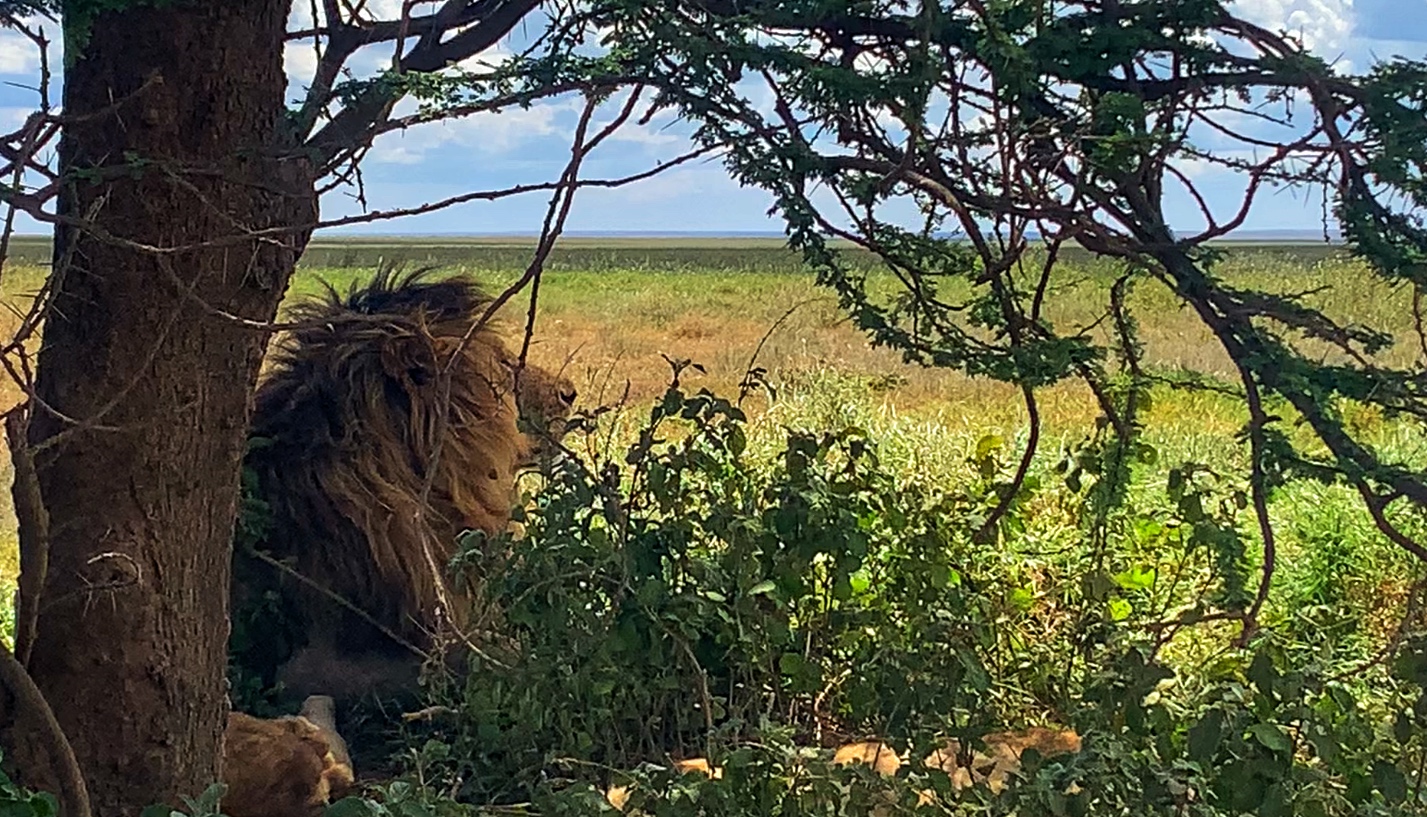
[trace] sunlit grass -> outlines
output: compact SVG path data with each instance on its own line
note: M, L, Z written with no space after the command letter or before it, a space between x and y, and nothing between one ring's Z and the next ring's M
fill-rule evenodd
M971 478L968 456L988 433L1005 439L1005 457L1017 456L1026 439L1027 414L1016 387L903 363L895 352L874 348L837 307L835 298L774 248L732 245L648 248L589 245L547 271L542 280L530 358L575 379L584 407L624 402L628 427L647 416L647 406L669 383L668 358L693 360L704 370L683 372L684 385L733 395L750 364L766 368L774 392L752 394L744 403L754 418L754 438L772 445L788 427L815 429L858 425L879 442L883 458L905 476L954 486ZM1286 617L1321 600L1367 608L1379 638L1389 625L1388 602L1399 598L1412 566L1396 548L1381 538L1349 491L1297 484L1277 494L1271 510L1280 535L1280 580L1273 608ZM1378 357L1382 365L1420 367L1406 292L1392 289L1354 262L1334 258L1302 259L1266 252L1232 253L1218 271L1237 287L1304 294L1302 302L1325 309L1337 319L1395 334L1402 341ZM1160 496L1167 467L1184 461L1199 461L1230 472L1243 468L1247 454L1236 436L1246 419L1242 407L1220 395L1158 388L1146 417L1146 439L1159 453L1158 465L1142 471L1135 491L1146 497ZM1167 374L1184 368L1231 380L1229 360L1199 319L1157 282L1143 281L1131 293L1149 370ZM1046 317L1061 334L1084 331L1103 341L1107 295L1118 269L1082 258L1056 271ZM1099 411L1084 385L1065 381L1037 393L1043 428L1039 474L1046 479L1061 449L1085 436ZM303 268L293 281L288 300L315 293L325 279L340 289L370 273L379 257L398 249L420 262L415 243L319 253L332 266ZM1052 501L1044 502L1020 539L1006 546L1006 569L1028 569L1041 552L1074 546L1081 535ZM519 247L469 246L440 249L443 269L473 272L495 292L517 278L528 255ZM1362 410L1348 413L1349 423L1390 457L1427 468L1427 441L1418 430ZM23 311L38 290L43 274L36 266L8 266L0 290L10 305ZM8 491L0 501L0 593L17 571ZM513 333L524 325L528 299L516 297L501 316ZM873 290L890 292L894 281L874 273ZM13 387L2 396L10 403L20 397Z

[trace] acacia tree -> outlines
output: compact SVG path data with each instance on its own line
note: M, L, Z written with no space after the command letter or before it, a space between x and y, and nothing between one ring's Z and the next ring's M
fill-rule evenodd
M1426 279L1427 64L1397 58L1352 75L1338 71L1286 36L1249 23L1217 0L973 0L945 2L694 2L605 2L580 21L607 34L678 114L698 124L697 140L727 147L727 164L736 179L772 192L793 244L875 342L901 350L906 359L1017 384L1031 428L1022 458L978 535L991 537L1039 452L1038 389L1067 378L1083 378L1098 399L1105 432L1081 456L1100 538L1138 450L1147 390L1156 382L1231 393L1245 405L1250 508L1264 552L1259 582L1243 574L1245 540L1224 541L1222 609L1186 613L1239 619L1248 638L1276 565L1268 495L1287 480L1307 478L1353 486L1382 534L1422 560L1427 479L1418 465L1383 454L1343 420L1346 406L1361 404L1416 424L1427 420L1427 347L1421 301ZM1284 188L1320 190L1352 253L1385 282L1413 293L1408 335L1340 322L1296 295L1243 289L1217 273L1213 241L1240 227L1265 191ZM1155 373L1144 366L1126 291L1140 282L1165 287L1198 315L1232 362L1236 377L1225 383L1207 372ZM1124 264L1105 306L1102 335L1082 326L1055 326L1047 315L1053 270L1063 248L1076 245ZM872 250L904 285L898 297L876 299L830 241L836 237ZM1231 171L1242 183L1242 198L1216 210L1196 180L1195 168ZM1166 206L1176 198L1193 203L1203 226L1188 235L1171 230ZM909 199L924 220L911 228L889 215L887 204ZM1312 432L1307 440L1289 433L1299 422Z
M44 53L43 16L59 13L65 46L62 113L45 98L23 127L3 140L7 245L16 210L55 226L54 270L3 358L30 400L7 424L16 456L23 567L15 654L67 734L98 815L119 815L202 791L219 776L220 742L226 714L225 674L231 546L251 394L279 303L312 229L545 189L556 192L532 273L537 271L580 183L615 185L627 180L576 180L581 157L637 112L632 92L602 130L590 127L595 108L617 80L598 86L564 74L527 77L467 62L496 46L523 19L545 26L537 0L464 0L397 4L391 18L374 17L375 3L315 2L299 31L288 31L291 2L280 0L142 2L17 0L0 4L3 24L28 34ZM577 90L588 96L570 166L561 180L469 194L416 208L319 221L318 195L341 184L360 184L359 162L378 135L426 122L487 112ZM62 759L32 707L1 701L8 755L35 783L54 785L44 772ZM285 106L284 46L292 41L317 50L317 66L305 99L293 110ZM349 78L354 55L374 49L389 55L389 67L373 76ZM24 342L44 322L35 375ZM58 168L43 163L40 150L59 133ZM420 101L409 114L396 107L408 96Z
M1239 370L1234 390L1248 408L1253 502L1267 556L1259 590L1226 595L1221 612L1251 622L1270 585L1273 537L1265 506L1275 484L1303 475L1355 485L1386 536L1422 555L1403 520L1427 505L1423 475L1376 452L1340 419L1343 402L1365 403L1420 420L1427 416L1421 368L1390 368L1377 355L1392 337L1337 322L1293 298L1240 289L1216 275L1209 241L1241 224L1253 199L1269 184L1325 187L1353 249L1381 276L1421 291L1427 240L1415 215L1422 202L1424 65L1402 61L1344 77L1285 38L1232 16L1218 0L976 0L939 3L724 0L602 1L558 7L531 53L486 72L449 67L491 46L538 5L510 0L444 0L430 13L372 20L362 3L322 0L305 31L285 32L288 6L273 0L144 2L73 0L63 5L67 63L63 115L32 118L0 159L22 172L41 133L63 130L59 170L37 189L6 189L6 202L57 224L56 263L31 410L36 482L52 524L41 607L22 605L19 652L72 739L102 815L196 791L217 775L228 558L247 402L272 316L316 217L316 190L349 179L373 138L390 130L578 89L605 89L632 80L656 86L662 103L697 123L702 146L725 150L735 177L773 192L794 244L873 338L917 360L1019 384L1033 429L1018 470L980 534L990 536L1038 451L1037 389L1070 376L1086 379L1099 399L1109 434L1084 456L1105 476L1127 469L1148 384L1122 294L1136 280L1166 286L1199 314ZM1060 248L1073 243L1126 262L1106 309L1115 330L1107 343L1045 317L1050 273ZM1188 237L1170 231L1164 204L1176 184L1196 198L1188 160L1230 165L1247 179L1243 206L1224 216L1205 209L1206 230ZM903 298L876 300L827 241L840 236L874 250L907 285ZM315 43L321 53L309 96L295 111L283 107L282 46L294 35ZM390 48L392 69L361 81L339 83L343 68L361 48ZM1265 117L1264 102L1281 105L1279 137L1235 131L1240 116ZM880 208L896 198L912 199L926 218L921 230L898 226ZM1278 417L1293 411L1313 430L1321 451L1293 444ZM1199 135L1212 131L1247 148L1237 153L1197 149ZM1104 478L1096 503L1109 511L1124 480ZM1329 363L1304 352L1304 336L1336 347ZM412 95L423 103L411 116L395 115L396 101ZM28 0L0 5L6 13L44 8ZM596 58L584 47L597 38L608 48ZM953 302L951 283L971 293Z

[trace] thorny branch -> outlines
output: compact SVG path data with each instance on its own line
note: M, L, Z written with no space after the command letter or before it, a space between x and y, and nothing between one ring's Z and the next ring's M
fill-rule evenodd
M440 604L444 610L452 610L454 602L448 595L444 567L435 556L435 543L428 541L421 518L428 511L450 415L452 380L456 364L476 335L493 317L502 306L527 286L536 287L549 255L563 230L577 191L580 169L587 155L626 122L635 110L639 94L634 92L612 123L587 139L591 122L600 102L593 94L588 98L575 130L570 159L551 198L534 255L524 274L493 299L456 345L438 374L438 387L442 409L437 416L432 450L428 454L428 465L420 499L416 509L415 529L422 532L422 550L427 566L434 578ZM479 655L485 655L467 633L457 631L452 634L466 647ZM533 327L534 300L536 296L532 290L531 320L527 325L524 343L528 343ZM447 620L455 622L448 614Z
M811 5L699 1L669 2L620 20L627 50L656 67L647 80L700 128L706 143L728 144L727 164L740 180L772 192L795 244L872 338L919 362L1019 384L1033 414L1035 388L1074 375L1089 383L1125 454L1138 433L1099 367L1106 350L1088 329L1055 327L1043 311L1052 268L1063 243L1120 261L1139 278L1158 283L1197 314L1235 366L1236 389L1212 372L1173 380L1217 389L1249 404L1250 499L1264 551L1259 585L1241 619L1248 637L1269 590L1278 556L1268 505L1274 486L1305 476L1351 486L1359 492L1380 532L1408 552L1427 560L1427 547L1391 523L1384 509L1396 501L1427 511L1427 474L1376 449L1341 421L1339 406L1356 402L1419 421L1427 416L1422 266L1427 234L1416 226L1427 203L1419 191L1427 155L1400 133L1427 129L1420 93L1427 67L1402 62L1367 75L1346 76L1319 62L1293 40L1219 11L1179 21L1175 4L1075 0L1057 6L1056 23L1009 23L980 7L926 4L865 12L853 6L818 15ZM1385 328L1350 325L1299 296L1243 291L1218 277L1212 241L1244 226L1267 193L1285 188L1323 190L1355 251L1381 279L1409 287L1415 364L1389 364L1394 339ZM888 305L867 295L861 275L846 268L828 238L845 239L876 254L905 290ZM925 222L919 231L877 213L898 197L915 203ZM701 63L727 43L738 43L740 63L722 75ZM1077 37L1107 27L1143 31L1143 39L1112 45ZM1283 429L1299 419L1328 454L1307 456ZM1176 197L1198 212L1198 227L1172 231L1167 211ZM1171 379L1139 369L1132 355L1128 412L1140 391ZM1238 184L1239 196L1227 202L1205 186L1206 171ZM974 294L955 304L939 293L958 277ZM753 78L762 86L757 97L736 84ZM1124 304L1110 309L1118 327Z
M26 669L34 642L40 592L47 572L48 550L48 521L34 474L32 454L24 440L29 410L19 406L5 413L5 430L15 469L13 495L22 538L34 545L21 554L22 573L16 600L15 652L0 646L0 683L13 698L14 709L40 721L38 733L58 782L61 813L89 817L92 811L84 778L73 750L48 703ZM0 17L0 27L18 31L36 48L39 56L38 108L15 132L0 137L0 203L9 204L10 198L24 189L27 177L37 174L49 180L54 176L38 158L58 134L58 124L51 112L49 44L43 30L7 13ZM0 233L0 275L8 257L15 228L16 207L6 206ZM32 319L28 315L4 355L6 370L16 373L8 358L12 349L20 351L21 370L29 371L22 344Z

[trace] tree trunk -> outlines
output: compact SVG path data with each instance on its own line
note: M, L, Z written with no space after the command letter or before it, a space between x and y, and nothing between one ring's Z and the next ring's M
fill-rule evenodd
M31 435L40 487L52 522L49 567L30 670L71 741L88 783L96 815L134 817L144 805L197 795L219 777L221 736L226 716L225 668L231 542L249 405L268 334L248 322L271 322L307 235L306 231L254 239L249 230L310 224L316 213L310 168L285 148L282 50L289 3L284 0L180 0L170 3L84 3L85 8L132 7L100 14L90 23L67 17L67 42L80 44L65 75L61 169L76 181L60 201L61 214L87 223L57 230L55 252L60 291L44 330ZM24 763L23 717L9 741ZM139 246L184 247L207 242L218 246L154 253Z

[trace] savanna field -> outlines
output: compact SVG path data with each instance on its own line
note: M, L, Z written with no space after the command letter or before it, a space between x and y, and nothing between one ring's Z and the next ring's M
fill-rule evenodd
M701 516L738 516L761 500L732 476L745 466L811 498L809 506L862 530L857 542L838 541L859 554L845 591L831 579L841 569L810 558L806 591L787 603L799 632L828 635L828 645L792 653L765 632L733 643L750 670L709 669L699 617L739 619L727 632L751 628L755 608L679 608L688 658L698 653L702 672L639 670L644 693L592 675L587 689L539 688L530 694L619 701L626 709L525 728L409 728L404 796L508 802L528 797L491 781L530 779L533 764L521 754L538 743L581 758L570 778L680 747L717 719L733 745L761 718L804 741L824 727L853 739L870 733L915 735L888 692L901 689L913 711L939 709L949 722L1004 727L1054 722L1124 734L1094 750L1077 781L1141 780L1140 764L1159 769L1182 814L1263 813L1405 814L1420 806L1424 752L1412 686L1387 680L1404 634L1421 629L1420 601L1412 593L1427 571L1378 533L1356 495L1346 488L1295 481L1275 493L1269 509L1277 531L1276 574L1260 619L1271 671L1234 645L1235 620L1163 626L1196 600L1257 587L1262 550L1251 514L1236 504L1249 458L1238 435L1248 416L1238 400L1212 390L1168 386L1187 371L1233 380L1229 360L1197 318L1149 281L1130 291L1148 371L1166 382L1154 389L1125 502L1092 526L1088 482L1072 462L1096 427L1097 404L1084 385L1065 381L1040 392L1041 453L993 541L969 541L963 528L984 517L996 485L1013 471L1027 438L1027 414L1016 387L904 363L895 352L874 348L778 241L570 239L555 251L541 279L529 359L576 382L579 409L599 411L594 430L565 440L589 462L621 462L671 383L671 360L697 363L678 374L684 399L705 388L747 412L746 443L716 448L721 460L669 460L642 475L646 491L665 470L699 471ZM1339 320L1391 332L1400 340L1380 357L1395 366L1422 366L1411 323L1410 292L1390 290L1350 259L1315 246L1234 246L1218 271L1246 289L1297 293ZM517 240L320 241L309 250L288 300L368 275L383 261L474 273L495 293L522 274L531 249ZM1088 256L1069 256L1053 276L1046 313L1058 332L1107 337L1106 301L1118 269ZM1391 459L1427 468L1427 434L1407 422L1349 410L1348 421ZM1086 698L1138 683L1104 680L1106 656L1146 643L1173 676L1146 679L1133 706ZM23 313L42 281L42 247L19 247L0 282L7 305ZM503 685L461 693L468 713L519 712L531 702ZM938 652L964 652L982 667L957 678L976 694L947 692L915 678L945 676ZM1203 490L1192 502L1233 542L1195 545L1197 522L1186 518L1185 483ZM790 462L801 432L825 469L813 488ZM720 717L675 700L670 688L711 677L728 685L694 695ZM558 582L559 572L532 559L516 599ZM16 570L13 521L6 507L0 575L11 588ZM522 292L501 313L512 337L524 326L530 297ZM927 581L965 593L953 604L926 594L920 565L940 565ZM1062 789L1046 782L1043 813L1077 813ZM690 570L681 581L746 583L726 561L727 575ZM727 428L700 403L682 414L706 419L713 440L727 440ZM563 535L562 506L552 500L537 531ZM819 435L838 432L865 442L876 458L854 468L864 449ZM1281 762L1283 771L1239 779L1231 768ZM624 660L619 646L591 648L591 665ZM895 283L863 257L875 291L892 292ZM1240 788L1263 795L1253 808L1224 806ZM739 397L749 368L763 369L761 384ZM836 670L853 658L888 675ZM1401 526L1422 536L1427 520L1404 516ZM1128 809L1152 795L1108 795ZM548 602L586 605L574 589ZM1221 712L1206 749L1207 711ZM937 542L956 542L945 566ZM1187 779L1199 794L1172 794ZM1341 749L1326 760L1325 735ZM714 536L741 548L738 533ZM963 614L976 625L946 625ZM698 431L669 429L668 440Z

